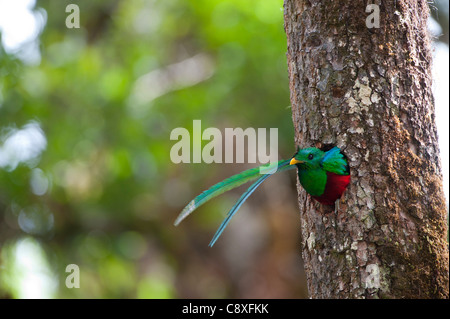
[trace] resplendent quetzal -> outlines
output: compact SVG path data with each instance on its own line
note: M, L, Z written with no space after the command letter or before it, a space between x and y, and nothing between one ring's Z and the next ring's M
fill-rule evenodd
M350 181L350 177L349 168L347 160L338 147L334 147L326 151L315 148L311 148L299 149L291 159L278 161L275 165L277 165L277 172L288 170L297 167L299 180L301 185L312 198L325 205L334 205L335 201L340 198ZM257 179L239 199L231 209L225 219L222 223L209 244L211 248L219 237L233 216L245 201L258 187L265 180L272 174L260 174L261 167L252 168L230 177L216 184L193 199L182 211L175 221L174 225L177 225L192 212L209 200L225 192L252 180Z

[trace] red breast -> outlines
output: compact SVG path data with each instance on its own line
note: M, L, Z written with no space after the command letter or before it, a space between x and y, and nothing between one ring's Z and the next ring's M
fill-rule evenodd
M311 196L316 200L322 204L327 205L334 205L335 201L340 198L343 193L347 187L350 181L350 175L339 175L331 172L327 172L327 182L325 186L325 189L323 194L319 196Z

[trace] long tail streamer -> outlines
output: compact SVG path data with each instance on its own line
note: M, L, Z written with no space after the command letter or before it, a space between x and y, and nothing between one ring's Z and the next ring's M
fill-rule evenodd
M261 175L260 173L263 169L267 170L267 166L261 166L259 167L253 168L232 176L216 184L196 197L184 208L175 221L174 224L176 226L185 218L196 209L211 199L227 191L235 188L245 183L258 178L258 179L255 183L251 185L232 208L214 236L209 245L212 247L227 225L232 217L238 210L249 196L253 193L264 180L268 178L271 174L265 174ZM277 168L277 172L295 168L295 165L289 165L290 160L281 160L275 164Z
M262 182L270 176L271 175L264 175L261 177L247 189L247 190L239 199L229 212L217 231L216 232L213 238L209 244L210 247L212 247L228 224L231 219L250 195L255 191Z

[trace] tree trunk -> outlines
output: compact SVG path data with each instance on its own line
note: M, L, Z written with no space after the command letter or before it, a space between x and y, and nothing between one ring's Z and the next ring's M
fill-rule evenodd
M302 147L336 144L349 159L352 181L341 199L337 212L317 203L298 184L301 222L302 250L310 297L315 298L448 298L448 258L446 209L442 185L442 178L437 135L434 118L434 104L431 87L431 58L430 43L427 27L428 8L426 0L377 1L380 19L379 28L368 28L366 20L375 10L365 10L372 1L351 0L331 1L307 0L285 0L285 28L288 46L287 59L288 63L293 119L296 132L296 144Z

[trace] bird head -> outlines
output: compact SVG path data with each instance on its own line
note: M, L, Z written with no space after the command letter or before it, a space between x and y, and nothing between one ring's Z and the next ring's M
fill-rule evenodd
M306 148L304 149L299 149L295 154L291 160L289 165L296 165L302 169L311 169L320 168L320 164L323 157L325 153L317 148Z

